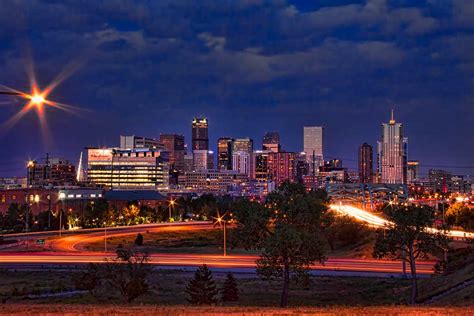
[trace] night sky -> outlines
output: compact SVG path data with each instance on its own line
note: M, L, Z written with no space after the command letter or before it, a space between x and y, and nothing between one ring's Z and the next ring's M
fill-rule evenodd
M49 98L81 108L78 115L47 108L46 117L51 135L47 140L41 135L37 114L32 111L10 130L1 132L0 176L25 175L25 161L43 157L45 152L77 162L81 149L88 146L118 146L120 133L156 137L161 133L182 133L190 145L190 121L195 115L209 118L211 147L215 150L217 137L252 137L259 149L263 133L274 130L280 132L283 149L291 151L303 150L303 125L324 125L326 130L326 158L338 157L351 169L355 169L358 146L365 141L375 146L381 132L381 123L388 121L391 107L395 109L395 120L403 122L409 142L409 159L416 159L426 166L443 166L461 174L474 174L474 1L462 0L339 1L335 0L304 1L224 0L160 0L138 1L116 0L0 0L0 84L26 91L30 88L25 66L33 60L39 85L43 88L63 70L74 69L74 73L55 89ZM20 109L24 101L0 96L0 122L5 122Z

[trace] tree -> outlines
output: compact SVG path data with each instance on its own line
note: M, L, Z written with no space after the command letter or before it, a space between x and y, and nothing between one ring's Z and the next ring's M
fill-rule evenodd
M435 233L429 230L433 223L435 218L433 209L425 206L409 205L405 206L401 205L397 205L387 210L387 215L390 223L377 233L376 241L373 254L375 258L389 257L395 259L401 259L409 264L411 272L412 284L411 303L415 305L417 294L417 281L416 260L430 254L434 254L447 248L447 239L445 234L441 233Z
M288 303L289 284L291 274L298 278L307 277L307 269L316 262L325 262L324 238L321 233L322 218L327 209L327 195L322 191L306 192L303 185L285 182L275 191L268 195L265 206L258 203L249 201L240 201L234 205L233 211L237 219L237 230L233 237L234 242L240 243L247 249L261 249L262 253L257 262L257 273L264 279L279 279L283 281L280 305L285 308Z
M232 273L228 272L230 273L227 273L221 293L222 301L227 302L234 301L238 301L239 297L238 289L236 280Z
M190 281L190 282L186 288L185 292L189 295L188 302L195 305L208 305L217 303L216 295L219 294L213 279L211 270L204 264L197 269L195 273L194 279Z
M143 244L144 239L142 234L140 233L138 233L136 238L135 241L135 245L140 246L144 245Z
M471 230L474 226L474 209L470 208L470 207L463 203L456 203L451 205L448 209L446 213L446 217L449 224L452 225L460 226L466 230Z
M149 265L147 264L149 257L147 253L140 254L140 253L121 248L116 250L117 256L115 259L106 261L105 267L105 279L110 286L118 291L127 302L129 303L140 296L148 292L148 285L147 278L150 271Z

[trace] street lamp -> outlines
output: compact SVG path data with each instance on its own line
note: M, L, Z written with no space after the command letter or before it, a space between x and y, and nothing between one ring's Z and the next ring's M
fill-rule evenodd
M104 226L104 251L106 254L107 250L107 225L106 221L103 222Z
M174 208L174 206L176 203L176 201L172 199L169 202L169 208L168 206L169 212L169 221L171 224L172 220L172 208Z
M212 217L215 219L214 226L214 227L223 225L223 255L225 256L227 255L226 246L226 241L227 237L226 230L226 225L227 221L226 221L225 217L227 214L227 212L220 216L219 211L217 211L217 217Z

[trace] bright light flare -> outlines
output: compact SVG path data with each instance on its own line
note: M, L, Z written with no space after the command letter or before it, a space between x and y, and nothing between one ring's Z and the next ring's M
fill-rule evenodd
M393 223L389 221L362 209L357 208L353 206L346 205L342 205L331 204L330 207L333 210L339 213L350 216L356 219L367 223L375 227L383 228ZM449 230L445 233L450 237L461 238L465 238L474 239L474 233L467 232L455 230ZM428 228L428 231L432 233L443 232L439 230L434 228Z
M42 95L36 94L37 95L32 95L31 98L31 102L35 104L36 105L41 105L46 101L44 97Z

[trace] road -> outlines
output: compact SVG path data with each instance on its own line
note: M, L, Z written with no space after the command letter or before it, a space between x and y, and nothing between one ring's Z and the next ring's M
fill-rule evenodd
M362 209L353 206L347 205L343 205L331 204L330 208L338 212L352 217L356 219L364 222L374 227L384 227L391 223L387 220L383 218ZM470 239L474 239L474 234L467 232L455 230L449 230L445 233L450 237L457 238ZM440 231L434 228L428 228L428 231L435 233Z
M0 254L0 265L20 267L22 265L34 266L67 265L82 265L90 262L103 263L106 258L112 259L115 253L91 252L84 250L84 245L90 243L104 240L104 231L93 230L85 233L70 235L50 241L50 247L55 251L49 252L9 252ZM211 267L233 271L255 271L255 261L258 256L250 255L236 255L232 254L225 256L221 255L175 253L171 254L154 254L150 256L150 264L176 268L195 267L206 263ZM384 276L390 276L402 273L401 261L342 258L329 258L324 265L318 264L311 267L312 271L323 271L327 274L337 274L341 272L349 272L353 275L380 274ZM132 235L142 232L188 231L192 230L213 229L213 225L208 222L190 222L188 223L159 224L142 227L138 226L126 227L107 231L108 238L121 236ZM432 274L434 262L419 262L417 265L418 273L427 275Z

